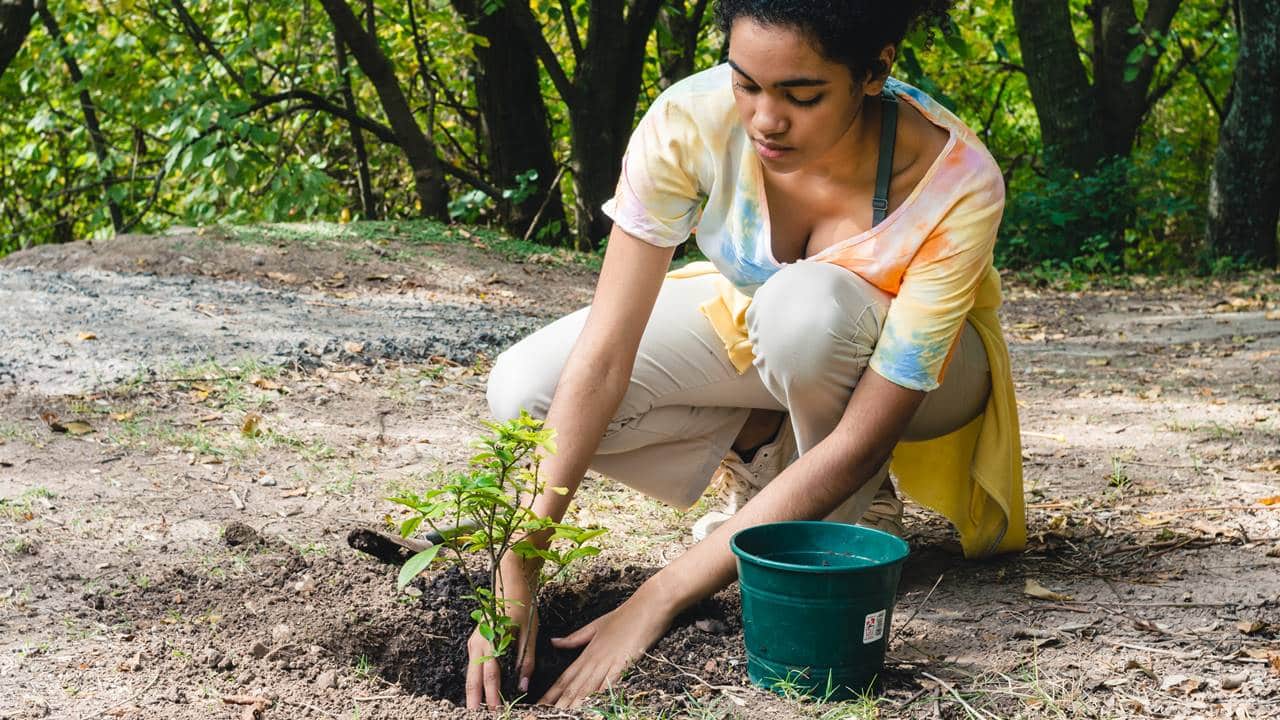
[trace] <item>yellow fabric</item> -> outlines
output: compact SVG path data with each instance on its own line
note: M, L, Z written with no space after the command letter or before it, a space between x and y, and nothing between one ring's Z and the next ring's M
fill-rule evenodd
M902 489L911 499L943 515L956 527L965 556L971 558L1023 550L1026 543L1025 513L1022 484L1021 443L1009 355L995 312L1001 303L1000 279L993 267L989 269L977 291L974 305L967 317L982 338L991 371L992 390L984 413L959 430L933 440L898 443L890 466ZM720 294L700 306L724 344L730 359L741 374L752 364L753 351L747 336L745 317L751 299L722 277L719 282ZM710 262L696 262L667 274L671 278L691 277L718 272Z

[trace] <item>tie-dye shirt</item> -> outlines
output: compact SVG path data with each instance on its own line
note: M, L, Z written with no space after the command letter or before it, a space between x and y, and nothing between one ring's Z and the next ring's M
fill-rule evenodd
M904 102L950 134L945 147L904 202L875 227L841 241L801 262L830 262L849 269L894 297L869 367L902 387L927 391L937 387L981 282L993 275L992 252L1005 198L1001 171L981 142L956 116L916 88L891 78L886 85ZM615 195L602 208L623 231L661 247L683 243L695 228L698 247L721 273L748 296L782 266L773 255L762 166L738 116L731 87L731 68L722 64L673 84L654 102L631 136Z

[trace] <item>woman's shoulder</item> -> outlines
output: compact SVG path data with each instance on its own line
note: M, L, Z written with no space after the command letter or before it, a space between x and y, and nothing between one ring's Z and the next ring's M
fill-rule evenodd
M657 115L665 119L677 118L686 119L704 134L716 135L730 131L739 124L731 84L731 68L725 63L690 75L674 83L662 92L650 106L645 115L649 117Z
M979 189L1003 195L1003 174L995 160L979 137L953 112L922 90L895 78L890 78L885 86L910 104L928 121L947 130L950 135L940 169L946 174L950 175L948 185L954 190Z

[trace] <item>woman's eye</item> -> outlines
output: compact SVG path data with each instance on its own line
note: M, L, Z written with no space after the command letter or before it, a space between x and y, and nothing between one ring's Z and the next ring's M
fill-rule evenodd
M758 92L759 88L755 86L748 86L738 81L734 81L734 87L744 92L751 94Z
M819 94L809 99L802 99L789 96L791 102L799 106L812 106L820 102L824 95L823 94Z

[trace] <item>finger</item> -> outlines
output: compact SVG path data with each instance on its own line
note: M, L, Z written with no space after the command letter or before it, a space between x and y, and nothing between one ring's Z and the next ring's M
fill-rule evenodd
M535 652L531 646L518 663L518 681L517 688L520 693L527 692L531 676L534 670L536 663Z
M561 648L575 648L584 646L590 642L596 634L598 621L594 621L576 631L568 636L561 638L552 638L551 643L554 647Z
M479 664L472 662L468 662L466 681L466 701L468 709L479 709L481 705L483 697L482 670Z
M584 672L570 685L568 690L562 694L556 704L557 709L570 709L581 705L583 700L602 685L603 675L594 666L591 670Z
M581 670L581 658L570 665L544 694L542 698L538 701L538 704L551 705L555 704L561 697L577 675Z
M520 693L527 692L531 676L536 665L536 654L535 649L537 626L536 614L534 614L528 626L521 632L519 640L520 645L517 662L517 673L518 679L517 688Z
M502 705L500 670L496 660L488 660L483 665L483 681L487 705L491 708L498 708Z

